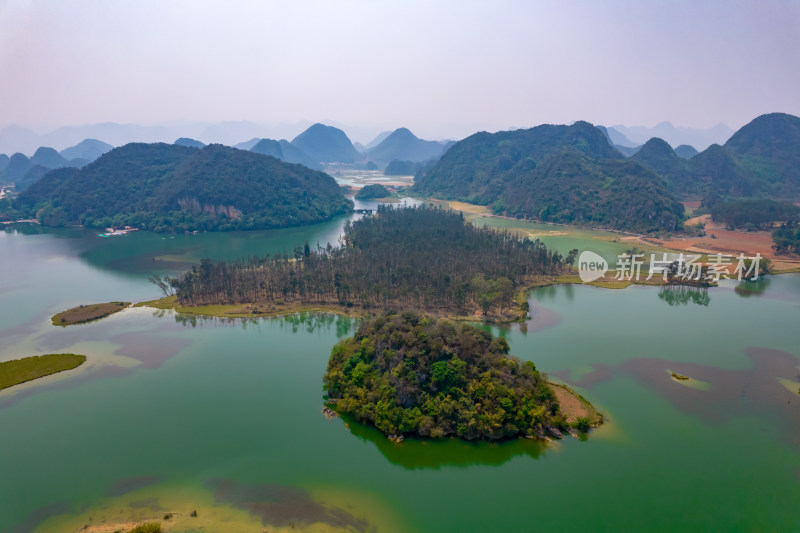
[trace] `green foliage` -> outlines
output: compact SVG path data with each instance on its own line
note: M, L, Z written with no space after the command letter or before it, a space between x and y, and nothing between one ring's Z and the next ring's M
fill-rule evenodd
M714 221L723 222L731 229L771 229L774 222L785 222L800 217L800 208L789 202L781 202L763 199L739 199L731 201L715 203L710 209L711 216Z
M71 354L49 354L38 356L26 357L22 359L0 362L0 390L25 382L63 371L72 369L86 362L86 356Z
M688 171L690 163L676 154L668 143L659 138L652 138L637 151L630 159L638 162L662 177L674 193L685 195L698 192L700 182L692 179Z
M358 305L363 308L407 308L428 309L439 312L467 313L479 306L487 313L495 306L500 311L512 305L515 292L544 276L559 273L563 270L558 254L547 249L541 241L532 241L488 228L478 228L466 222L461 214L435 207L399 208L380 206L377 214L345 225L343 246L305 250L298 246L291 256L281 254L231 263L213 263L204 259L200 266L170 282L183 305L286 301L320 304Z
M800 199L800 118L785 114L774 113L760 116L739 130L724 146L713 145L697 155L688 147L680 147L683 158L661 139L651 139L630 157L629 164L635 162L662 178L663 182L633 166L620 164L621 154L614 150L600 131L586 123L579 122L570 126L541 126L532 129L493 134L479 133L457 143L431 168L425 168L415 180L415 190L423 194L436 195L491 206L496 213L547 221L604 226L627 230L680 229L680 224L671 224L681 217L672 194L687 200L729 197ZM558 155L578 151L584 158Z
M634 161L624 161L599 130L584 121L570 126L540 126L532 129L492 134L478 133L452 146L433 167L415 178L414 190L423 194L438 195L484 205L491 204L495 213L550 222L601 226L630 230L651 231L679 229L684 207L672 196L661 178Z
M201 149L174 145L133 143L113 150L82 169L58 169L48 173L17 198L15 207L37 215L41 223L47 225L81 224L88 227L130 226L157 231L220 230L261 229L308 224L328 219L351 209L351 203L344 198L334 179L323 173L258 154L217 145L210 145Z
M408 311L401 314L387 314L364 322L353 337L337 344L332 351L324 381L328 396L340 412L352 414L357 420L372 424L387 435L407 433L428 437L457 436L466 439L500 439L523 435L543 435L559 414L559 407L553 392L532 363L523 363L508 354L508 344L502 339L493 339L489 333L470 325L451 322ZM360 362L349 372L354 357Z
M782 224L782 226L772 232L772 236L774 244L773 247L777 253L793 253L800 254L800 220L796 219Z
M391 192L384 186L380 184L371 184L363 187L355 194L355 198L361 200L380 198L386 198L391 196Z
M402 160L394 159L388 163L384 171L385 175L413 176L422 168L422 164L406 160Z
M782 113L772 113L758 117L740 129L726 142L725 147L737 160L756 186L756 193L776 198L800 198L800 118Z

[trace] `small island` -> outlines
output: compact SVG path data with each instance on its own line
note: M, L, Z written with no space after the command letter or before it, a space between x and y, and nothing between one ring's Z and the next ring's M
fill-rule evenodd
M392 196L391 191L381 184L371 184L363 187L355 194L355 199L362 200L385 198L388 198Z
M121 311L132 304L129 302L114 301L106 303L83 305L61 312L53 316L51 320L53 325L60 326L66 326L86 323L99 320L117 312Z
M66 354L49 354L45 355L27 357L15 360L0 362L0 390L60 372L76 368L86 361L86 355Z
M531 361L523 362L508 354L509 346L503 337L492 338L490 333L468 324L449 321L413 311L406 311L399 314L385 314L364 322L353 337L342 341L333 348L324 381L328 405L337 412L351 415L358 421L370 424L394 440L400 440L406 435L433 438L454 436L469 440L497 440L518 437L545 438L549 435L557 437L574 428L585 431L602 423L602 416L586 401L568 388L551 384Z

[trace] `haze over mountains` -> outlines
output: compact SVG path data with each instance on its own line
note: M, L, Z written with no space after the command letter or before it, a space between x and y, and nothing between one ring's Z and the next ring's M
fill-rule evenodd
M236 148L272 156L283 161L301 164L313 169L323 169L326 165L334 163L367 165L371 154L359 152L342 129L318 123L312 125L295 137L291 142L284 139L255 138L236 144ZM94 139L85 139L74 146L64 149L61 154L49 147L38 147L34 158L29 158L20 152L10 155L0 154L0 185L15 184L20 192L41 177L47 170L66 166L81 167L113 148L110 144ZM374 153L383 167L394 158L420 163L439 156L449 144L445 142L427 141L418 138L406 128L401 128L390 134L379 136L384 142L372 143ZM206 144L194 138L183 136L175 140L173 144L186 147L203 148Z
M451 144L446 142L427 141L417 138L408 128L400 128L382 138L378 143L366 149L365 156L379 165L385 165L393 160L402 160L414 162L421 162L438 158Z
M534 128L494 133L479 132L457 143L421 140L405 127L381 134L360 153L343 130L317 122L289 141L285 139L254 138L227 150L231 160L240 160L234 154L247 153L311 171L325 168L332 163L360 168L383 168L386 174L416 174L414 190L420 194L460 200L489 206L498 214L554 222L591 225L646 232L680 230L683 216L679 200L702 200L709 204L724 198L765 198L800 201L800 118L780 113L759 116L734 134L724 145L714 144L701 152L689 145L672 146L662 138L650 138L642 146L632 147L617 144L630 141L616 130L579 121L569 126L543 125ZM48 202L46 188L66 176L97 176L91 173L50 169L85 166L111 147L101 141L88 139L59 153L50 147L39 147L31 159L20 153L0 158L0 184L15 183L19 192L35 183L39 202ZM190 137L179 137L171 146L192 153L222 152ZM245 156L241 161L258 162ZM70 211L71 221L79 214ZM94 169L111 167L90 165ZM115 171L125 168L120 162Z
M379 135L373 142L369 143L371 147L360 152L341 129L317 123L311 126L291 141L267 139L253 139L236 145L236 147L275 157L284 161L303 164L312 168L323 169L326 164L337 163L351 164L356 163L366 164L370 162L384 168L394 161L403 161L412 165L437 159L453 142L428 141L417 138L408 128L399 128L393 132Z
M81 167L96 159L113 148L112 146L94 139L86 139L80 143L64 150L60 153L49 147L39 147L30 159L22 153L16 153L9 157L4 154L0 157L0 185L15 184L17 191L22 191L40 178L48 171L55 168L70 167Z
M674 192L688 199L715 197L763 197L800 201L800 118L781 113L773 113L758 117L741 128L723 146L715 144L689 159L682 158L663 140L654 138L648 141L632 158L662 176Z
M675 126L666 120L651 128L640 126L627 127L622 125L615 125L608 128L610 137L615 144L628 147L640 146L653 137L661 138L674 147L682 145L691 145L699 151L705 150L712 144L723 144L733 135L734 131L726 125L721 123L712 128L704 129L681 127Z
M215 123L183 121L152 125L105 123L61 127L47 133L39 134L27 128L13 125L0 129L0 152L9 155L19 152L30 157L37 148L44 146L61 150L73 146L86 139L98 139L113 146L120 146L132 142L172 142L176 139L183 137L199 140L205 144L218 143L241 148L238 144L246 143L249 138L253 144L243 147L248 150L261 138L292 139L313 124L310 120L291 123L259 124L247 121L227 121ZM651 128L636 126L629 127L617 125L609 128L609 133L615 145L631 147L640 146L653 137L660 137L675 147L687 143L701 151L713 143L724 144L734 131L722 124L707 130L672 126L668 121ZM337 123L333 121L322 121L328 125L346 131L351 140L358 140L362 143L352 142L360 152L374 148L393 132L347 125Z

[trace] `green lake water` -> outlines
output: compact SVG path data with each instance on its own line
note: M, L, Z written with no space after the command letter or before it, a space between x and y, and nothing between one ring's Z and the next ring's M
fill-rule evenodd
M702 295L650 287L607 290L584 286L552 286L531 292L532 319L509 327L485 327L508 339L512 353L576 389L604 413L608 423L582 440L570 438L546 445L525 439L497 444L472 444L459 441L392 443L373 430L345 420L323 417L321 381L332 344L354 332L356 321L326 314L252 320L188 319L144 308L129 309L98 322L63 329L49 324L51 314L79 304L115 300L138 301L160 297L146 278L156 272L173 274L204 258L221 259L292 251L295 245L336 242L346 218L324 224L266 232L165 236L142 232L105 240L88 231L21 227L0 232L0 360L51 352L85 353L89 361L79 369L0 392L0 531L76 531L105 517L198 508L198 519L176 531L274 531L293 526L324 530L341 526L353 531L731 531L800 530L800 274L775 276L757 285L724 284ZM555 236L548 244L566 250L577 245L574 237L561 243ZM691 377L686 383L672 379L670 371ZM577 244L590 250L596 244L586 240Z

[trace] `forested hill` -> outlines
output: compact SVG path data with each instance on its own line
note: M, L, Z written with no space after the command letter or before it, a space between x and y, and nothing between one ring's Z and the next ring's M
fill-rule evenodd
M800 200L800 118L784 113L772 113L758 117L740 129L725 143L724 147L746 171L758 191L767 196Z
M387 435L416 435L433 438L455 436L469 440L496 440L521 436L543 437L548 433L561 434L553 428L565 429L568 425L554 392L532 362L523 362L509 354L509 346L503 337L492 338L491 334L472 325L456 323L408 311L400 314L387 314L362 323L354 337L342 341L333 348L324 382L329 404L334 405L337 411L350 414L359 421L369 423ZM602 417L595 415L574 421L574 425L582 429L601 424Z
M471 199L476 203L486 205L498 198L503 189L503 177L507 172L515 173L518 167L531 168L555 151L567 146L573 147L595 158L622 158L621 154L611 146L602 132L586 122L578 122L570 126L544 125L525 130L508 131L493 133L479 132L451 146L431 169L417 179L414 188L418 192L426 194L439 194L444 196Z
M367 158L381 165L385 165L393 160L407 160L413 162L422 162L439 157L446 145L435 141L428 141L417 138L408 128L398 128L376 146L367 150L366 154Z
M270 139L260 139L249 151L265 155L268 155L289 163L297 163L313 169L322 170L322 165L310 157L301 150L287 141L283 140L278 141Z
M491 134L478 133L452 146L431 169L417 176L414 187L416 192L491 206L496 213L510 216L563 223L600 226L632 231L673 231L680 228L684 209L660 177L633 161L625 161L622 155L611 146L602 132L587 122L578 122L570 126L545 125L530 129Z
M317 162L326 162L353 163L359 159L360 155L344 132L337 128L317 123L311 126L292 140L291 144Z
M701 199L708 200L716 197L785 199L795 201L800 200L800 118L781 113L773 113L758 117L738 130L723 147L715 144L698 154L689 147L678 147L688 160L680 157L677 148L674 152L665 141L655 138L650 140L631 158L648 167L666 180L672 191L686 199Z
M61 169L50 172L17 198L16 208L38 214L42 223L48 225L82 224L89 227L130 226L159 231L258 229L307 224L325 220L351 209L352 204L343 197L336 182L328 175L300 165L288 164L271 157L218 145L210 145L200 149L175 145L133 143L110 151L82 169Z
M516 217L533 218L544 221L568 224L587 225L641 232L676 231L681 229L684 209L682 205L668 190L663 180L651 171L633 161L615 160L597 160L571 149L562 149L531 169L520 168L506 176L507 182L502 195L493 205L495 210Z
M679 156L666 141L659 138L652 138L645 143L630 159L638 162L653 171L664 179L672 191L678 195L693 194L699 193L701 181L692 178L689 172L689 161Z

